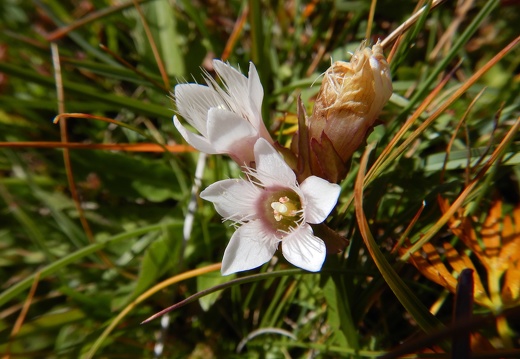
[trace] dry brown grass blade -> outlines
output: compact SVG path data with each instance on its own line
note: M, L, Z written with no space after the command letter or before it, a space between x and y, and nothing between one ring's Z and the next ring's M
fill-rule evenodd
M481 68L474 73L468 80L443 103L395 150L396 143L404 136L404 134L426 108L429 103L436 97L433 94L437 95L440 90L443 86L444 81L446 81L450 78L445 78L423 102L410 118L406 122L403 127L385 149L368 172L365 178L365 185L369 183L377 171L379 171L405 151L413 141L421 135L428 126L443 113L465 92L492 67L520 43L520 35L498 53Z
M392 250L392 253L396 253L394 252L399 249L405 241L411 231L413 227L419 219L427 203L423 200L421 204L421 206L412 219L400 237L396 245Z
M456 38L456 32L461 23L465 20L467 14L474 4L474 0L466 0L457 2L457 7L455 10L455 17L451 21L447 29L443 32L434 49L430 53L428 57L429 61L433 61L437 58L439 53L443 47L447 47L445 52L448 52L449 46L452 40Z
M365 39L369 39L371 34L371 31L373 23L376 5L377 4L377 0L371 0L371 4L368 19L367 26L366 30Z
M0 142L0 148L51 148L58 149L56 148L78 149L101 150L136 152L165 152L165 149L172 153L180 153L193 152L197 151L193 147L186 145L166 145L162 146L154 143L120 144L99 144L83 143L69 142L65 143L61 142L41 142L37 141L31 142Z
M239 17L235 23L234 27L227 41L224 49L221 56L221 61L226 61L233 50L238 39L239 34L241 33L247 20L249 13L249 6L250 5L246 4L242 13Z
M420 17L426 9L426 5L422 7L409 18L409 19L404 22L396 29L381 42L382 47L385 48L391 44L394 41L401 35L405 33ZM430 10L431 11L438 6L447 0L433 0Z
M5 353L2 359L10 359L11 355L10 356L10 351L12 343L16 336L19 332L27 315L28 311L30 307L36 291L39 282L40 274L41 273L37 272L34 279L27 297L13 327L9 336L9 339L5 351Z
M475 97L470 104L461 118L458 122L456 127L450 139L446 148L446 155L443 166L440 176L440 183L444 183L444 179L446 168L453 144L455 141L458 133L462 125L464 124L467 117L472 109L484 92L485 88L484 87Z
M484 256L484 252L482 248L479 244L477 239L477 235L475 231L469 218L462 217L463 212L460 208L448 221L448 225L452 233L456 236L481 260ZM442 213L448 212L450 208L450 204L447 199L438 198L438 203Z
M471 182L462 192L456 200L435 224L422 236L420 240L415 243L401 258L401 260L406 261L410 254L418 250L422 245L430 240L455 214L462 206L464 202L469 195L495 162L502 156L503 152L507 147L520 127L520 118L518 118L514 125L513 125L492 154L489 159Z
M169 89L170 88L170 84L168 75L162 59L150 29L145 16L142 10L138 0L133 0L133 4L137 11L142 22L143 28L144 29L151 48L156 62L163 81L165 87Z
M92 13L66 26L64 26L46 35L46 41L52 42L60 39L68 34L68 33L88 24L125 9L133 5L134 0L130 0L100 10ZM139 2L143 2L148 0L136 0Z
M94 238L93 233L83 211L74 179L70 155L68 148L64 147L63 150L63 155L64 165L70 192L76 207L82 227L90 243L94 243ZM64 93L61 72L61 67L58 47L55 43L51 43L52 62L53 62L57 96L58 106L58 115L65 113ZM60 132L61 142L65 144L69 142L66 121L60 121ZM102 255L106 264L111 264L106 257Z

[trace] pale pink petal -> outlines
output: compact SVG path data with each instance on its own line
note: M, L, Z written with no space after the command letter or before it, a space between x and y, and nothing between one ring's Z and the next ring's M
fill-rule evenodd
M212 61L215 70L225 84L227 89L232 90L234 88L247 89L247 77L239 71L227 63L217 59ZM243 93L239 95L248 95Z
M264 94L262 85L257 71L253 63L250 62L248 77L248 95L251 106L252 114L255 115L253 124L259 131L262 126L265 127L261 115L261 108Z
M221 96L227 100L229 108L247 120L252 116L249 102L248 85L248 79L240 72L228 64L218 60L214 60L213 63L215 70L221 79L225 89L220 88L215 82L210 80L214 88Z
M175 87L175 97L177 108L177 112L194 127L205 137L207 137L207 116L209 108L217 107L226 108L227 106L224 100L213 89L203 85L195 84L180 84Z
M308 224L304 224L282 239L282 252L284 257L292 264L303 269L314 272L321 270L326 254L326 248L323 240L313 235L312 229Z
M208 140L219 153L228 153L232 154L233 150L242 147L244 141L254 142L258 134L255 128L248 122L238 115L232 112L218 108L211 108L208 113ZM234 154L240 158L242 154ZM252 155L246 155L248 158L252 157ZM251 147L249 147L249 152L251 152Z
M200 193L200 197L206 200L214 203L215 208L220 215L226 219L232 220L237 222L252 219L256 217L256 206L262 190L248 181L237 179L229 179L213 183Z
M258 220L249 222L238 228L231 238L223 256L221 273L227 275L237 272L256 268L269 261L273 256L277 246L277 241L274 235L265 232L262 224Z
M301 183L300 188L303 194L305 208L304 216L306 222L314 224L322 223L328 216L336 204L341 190L341 186L329 182L316 176L310 176Z
M255 176L266 186L276 186L293 188L296 184L296 177L294 173L286 163L283 158L269 142L263 138L259 138L256 142L254 148L257 175Z
M181 124L176 116L174 116L173 121L175 126L179 132L186 141L190 145L200 151L209 154L215 154L219 153L211 143L209 143L207 139L199 135L193 133L189 131Z

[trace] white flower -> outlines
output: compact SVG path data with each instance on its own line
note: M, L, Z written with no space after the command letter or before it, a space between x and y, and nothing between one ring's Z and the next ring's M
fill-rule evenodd
M200 135L188 131L180 122L177 116L172 119L177 129L188 143L200 151L210 154L228 154L240 165L249 165L254 158L253 151L254 144L258 138L262 137L273 143L262 119L261 112L261 106L263 98L263 90L258 74L254 65L250 62L249 79L229 65L218 60L213 60L215 71L223 82L224 88L220 87L214 79L207 75L206 80L207 86L193 83L187 84L180 84L176 86L174 95L176 102L178 114L182 117L200 133Z
M318 224L325 220L337 202L340 191L340 187L316 176L307 177L299 186L293 172L280 155L266 140L259 138L255 144L254 151L256 170L249 167L244 168L248 179L230 179L217 182L211 185L200 194L201 198L213 202L217 211L226 220L234 221L238 228L231 238L224 254L222 265L222 274L225 275L258 267L271 259L281 242L283 256L295 266L311 271L320 271L325 259L326 249L323 240L315 236L309 223Z

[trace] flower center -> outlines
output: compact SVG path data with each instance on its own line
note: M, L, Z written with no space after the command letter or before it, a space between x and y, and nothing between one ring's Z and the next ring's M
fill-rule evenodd
M272 202L271 207L273 210L274 217L277 222L281 221L285 217L293 217L297 215L297 208L295 204L286 196L280 197L278 202Z
M294 192L290 190L284 190L280 191L275 191L269 195L265 203L266 218L276 230L286 232L293 228L297 227L302 218L302 210L299 196Z

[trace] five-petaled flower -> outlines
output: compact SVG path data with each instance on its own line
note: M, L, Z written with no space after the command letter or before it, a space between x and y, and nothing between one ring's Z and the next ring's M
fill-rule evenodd
M314 235L310 224L319 224L325 220L336 204L340 193L340 186L315 176L310 176L299 185L296 180L296 176L281 156L268 141L261 138L254 144L254 157L256 164L256 169L246 166L244 170L248 179L230 179L217 182L211 185L200 194L201 198L213 202L217 211L224 219L232 221L238 226L225 251L222 263L222 274L225 275L258 267L271 259L281 242L283 256L294 265L309 271L320 271L326 256L325 242Z
M188 131L180 122L176 115L173 120L177 129L188 143L200 151L210 154L227 154L240 165L249 165L254 160L253 149L255 143L258 138L265 138L268 142L273 143L261 116L261 106L263 98L263 89L255 66L250 62L249 77L246 77L238 71L222 61L214 60L213 65L225 88L220 87L216 81L207 74L206 79L207 86L193 83L180 84L175 87L174 95L178 114L183 118L200 133L200 135Z

